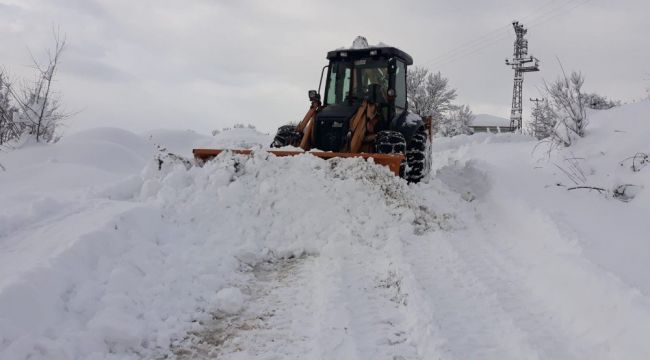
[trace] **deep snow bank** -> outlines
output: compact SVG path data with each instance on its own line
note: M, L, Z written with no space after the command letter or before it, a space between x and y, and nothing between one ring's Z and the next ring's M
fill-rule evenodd
M587 135L568 148L556 148L549 152L546 144L522 135L510 134L478 134L471 136L460 136L449 139L437 139L433 145L434 157L433 177L450 187L479 198L489 190L506 207L522 206L517 202L522 202L556 222L566 231L565 235L574 239L588 258L630 284L650 295L650 278L646 267L650 260L650 242L647 241L650 225L645 218L650 212L650 169L641 155L650 153L647 137L649 125L650 101L590 113ZM623 198L615 193L623 185L631 185L633 198ZM599 188L603 190L592 190L587 187ZM504 217L503 221L515 221ZM631 167L636 164L636 171Z
M141 137L119 129L98 129L68 137L59 144L29 147L0 155L5 171L0 171L0 291L0 359L133 359L161 357L215 311L236 312L247 298L235 290L252 275L244 271L263 261L306 254L336 257L350 249L345 242L364 241L372 249L384 246L399 252L403 242L416 246L403 251L421 264L408 265L412 258L395 256L393 267L418 269L403 278L415 311L408 312L408 323L416 328L420 345L432 347L430 354L438 354L432 335L447 337L462 350L468 327L457 315L459 307L479 316L497 314L497 332L484 337L492 321L475 322L477 339L498 338L501 328L521 335L514 323L523 313L540 310L572 340L580 338L595 355L602 355L611 344L615 356L645 349L642 330L627 337L629 331L646 328L633 320L644 318L650 282L647 272L650 250L647 238L649 168L639 162L635 172L628 156L649 151L644 137L650 104L640 103L592 115L588 136L569 149L560 149L547 157L532 139L516 134L462 136L434 142L434 178L430 183L410 187L384 169L353 159L325 161L309 155L282 159L260 152L250 159L226 154L200 168L167 160L159 171L155 145L188 156L192 146L264 148L271 139L250 129L235 129L212 138L189 132L154 131ZM426 238L397 236L399 227L426 228L428 220L413 195L418 191L433 209L443 212L459 209L466 227L454 236L442 233ZM500 306L508 291L517 291L541 307L531 310L515 301L511 314ZM618 201L612 191L622 184L635 184L639 189L629 202ZM606 192L566 189L577 184L602 187ZM457 333L435 328L436 320L456 326ZM334 305L347 294L344 289L335 289ZM332 327L339 319L322 317ZM525 344L523 337L503 342ZM445 298L445 291L456 293L457 298ZM596 320L583 307L601 315ZM326 272L316 278L330 281ZM357 296L367 295L355 288Z
M37 213L0 237L4 258L17 257L17 261L4 263L0 292L0 357L14 359L128 359L149 358L166 354L173 343L179 341L201 321L211 317L221 299L218 291L241 283L249 275L236 270L274 258L319 253L326 245L330 251L336 251L337 243L348 241L352 232L372 242L377 223L401 217L408 222L415 217L405 182L392 176L389 171L358 159L324 161L309 155L290 158L277 158L263 152L250 158L225 155L201 167L187 168L181 163L165 162L160 171L150 144L125 132L105 129L79 135L53 147L61 160L75 165L77 173L99 171L111 174L110 178L86 180L96 188L91 191L81 185L73 187L75 196L61 196L58 201L69 203L69 210L59 202L51 204L48 215ZM48 147L10 153L9 170L2 181L18 181L20 163L32 176L39 173L29 163L41 158ZM258 137L248 137L243 133L230 139L230 144L253 144ZM142 165L148 155L149 159L141 173L131 173L137 161ZM31 258L18 271L9 265ZM109 149L113 158L103 163ZM179 142L188 143L185 133ZM57 184L48 189L55 193Z

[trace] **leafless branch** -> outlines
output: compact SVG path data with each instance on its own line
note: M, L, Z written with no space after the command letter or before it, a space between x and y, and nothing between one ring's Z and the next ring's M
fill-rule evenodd
M600 193L607 192L607 190L599 187L585 186L577 186L569 188L566 189L570 191L573 190L594 190L600 192Z
M633 156L624 159L619 163L622 167L626 161L631 160L632 160L632 163L631 168L634 172L638 172L649 163L650 163L650 154L638 152Z
M580 183L574 176L574 175L569 172L562 167L555 163L553 164L568 177L575 185L579 185Z

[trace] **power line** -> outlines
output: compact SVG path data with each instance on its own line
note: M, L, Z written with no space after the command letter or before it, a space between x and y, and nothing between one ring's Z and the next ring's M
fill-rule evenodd
M498 35L508 29L510 25L506 26L503 26L497 29L491 31L473 40L468 41L455 48L451 50L436 56L420 64L425 65L430 63L434 63L451 55L455 55L456 53L461 52L465 50L465 48L470 48L475 45L476 45L484 40L488 40L494 37L494 35Z
M536 20L537 22L536 24L534 20L529 27L530 28L539 26L547 22L565 14L567 14L593 0L584 0L582 1L577 3L572 7L571 7L564 12L560 12L556 14L554 14L549 17L545 19L540 19Z
M421 64L421 66L429 64L433 66L438 66L445 65L449 63L480 51L492 45L493 44L510 36L510 32L504 32L503 27L492 31L474 40L465 43L465 44ZM562 14L565 14L587 3L592 0L569 0L538 14L530 14L521 19L532 18L533 26L538 26L551 20ZM556 1L551 1L538 8L540 11ZM564 8L573 3L574 6L565 11Z
M456 56L451 57L442 61L435 63L431 64L432 68L434 65L438 67L455 61L456 60L464 58L474 54L500 41L509 37L510 35L509 33L505 33L500 36L473 49L468 49L469 52L465 52Z
M480 45L484 41L491 41L502 38L509 35L509 31L510 25L506 25L493 30L472 40L466 42L453 49L450 50L420 64L423 65L438 62L450 56L454 56L456 53L471 49L476 45ZM558 1L556 0L550 0L527 15L521 18L522 20L527 20L532 17L535 18L539 16L538 12ZM565 3L561 3L559 7L556 7L550 10L555 11L576 0L569 0ZM548 13L546 12L541 15L545 15Z
M437 56L422 63L424 65L438 60L446 57L451 54L461 51L466 47L471 47L476 45L484 40L489 40L494 39L494 35L500 35L497 37L501 38L503 32L508 32L510 25L506 25L495 29L489 32L474 39L461 44L457 47ZM541 11L550 5L555 3L559 0L550 0L545 3L541 6L532 11L527 15L521 18L522 21L525 20L527 21L529 18L538 16L537 13ZM576 0L568 0L568 2L559 6L562 7L571 2Z

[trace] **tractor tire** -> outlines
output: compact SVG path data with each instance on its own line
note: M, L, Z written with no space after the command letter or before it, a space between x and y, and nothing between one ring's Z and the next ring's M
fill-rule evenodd
M406 154L406 142L404 137L402 133L395 131L381 131L376 134L375 148L377 153L386 154Z
M425 128L421 126L413 136L406 150L406 158L407 166L405 176L406 180L412 183L417 183L422 180L430 168L431 161L430 156L431 156L428 141L428 137Z
M279 148L287 146L298 146L302 138L303 134L296 130L296 126L292 125L284 125L279 128L275 136L273 141L270 146L272 148Z
M375 145L375 149L376 153L383 154L399 154L406 155L406 142L403 134L397 131L379 131L376 136ZM400 177L404 178L405 170L405 164L403 161L400 167Z

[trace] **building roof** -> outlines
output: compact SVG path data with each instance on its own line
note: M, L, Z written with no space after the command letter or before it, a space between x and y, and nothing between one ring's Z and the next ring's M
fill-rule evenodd
M506 118L501 117L487 114L479 114L474 116L474 118L469 126L495 127L510 127L510 120Z

